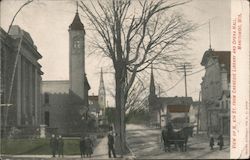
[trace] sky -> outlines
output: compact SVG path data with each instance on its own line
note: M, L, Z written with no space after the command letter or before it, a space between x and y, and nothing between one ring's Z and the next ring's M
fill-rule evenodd
M18 25L27 32L29 32L39 52L44 57L39 61L42 66L43 76L42 75L43 80L67 80L69 76L69 39L68 26L72 23L76 10L76 0L35 0L23 9L16 18L14 25ZM194 40L190 43L187 58L192 60L191 62L193 66L192 71L194 74L187 77L187 82L188 96L192 96L194 100L198 100L201 80L204 73L204 71L194 73L204 68L200 64L203 54L209 47L209 27L208 23L210 19L211 44L213 49L217 51L230 51L230 4L230 0L194 0L180 7L175 8L174 12L179 12L183 14L185 18L201 26L193 33ZM93 29L87 22L86 17L81 16L81 20L85 26L86 34L86 71L89 82L91 86L90 95L94 94L98 94L99 81L101 68L103 68L105 85L108 94L107 98L112 106L112 98L109 94L109 90L112 90L114 82L113 80L113 76L110 72L110 60L105 57L90 55L89 54L92 49L89 44L93 36L91 30ZM181 73L174 73L170 75L167 73L154 71L157 90L160 88L165 91L163 96L185 96L184 85L184 81L179 81L182 77ZM19 8L26 0L1 0L1 12L0 23L2 28L7 31L13 16ZM80 15L83 15L83 11L79 10ZM145 82L147 86L150 82ZM83 0L86 2L89 0Z

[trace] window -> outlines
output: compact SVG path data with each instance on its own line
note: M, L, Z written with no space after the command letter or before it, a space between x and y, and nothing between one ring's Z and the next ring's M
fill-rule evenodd
M46 111L45 114L45 125L49 126L50 116L48 111Z
M229 106L228 101L227 99L226 101L226 109L228 110L229 107L227 106Z
M222 100L221 104L221 108L224 109L224 102Z
M49 104L49 95L50 94L46 93L44 95L44 100L45 104Z
M4 92L2 92L1 95L1 104L4 104L5 103L4 98Z

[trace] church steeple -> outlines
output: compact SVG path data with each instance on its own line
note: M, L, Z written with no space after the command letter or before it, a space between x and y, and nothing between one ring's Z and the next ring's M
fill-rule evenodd
M153 69L153 65L151 65L151 71L150 84L150 95L155 95L155 85L154 80Z
M100 108L104 110L106 106L106 95L104 83L103 76L103 72L101 67L100 80L99 91L98 96L98 100L100 107Z

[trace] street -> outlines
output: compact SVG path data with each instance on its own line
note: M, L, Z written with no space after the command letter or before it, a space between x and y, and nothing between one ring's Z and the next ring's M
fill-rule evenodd
M225 138L225 145L221 152L216 144L213 151L210 150L209 145L209 139L205 136L196 136L189 138L187 152L182 152L175 150L173 146L171 153L163 151L160 137L161 129L155 129L140 125L128 124L127 127L127 140L128 146L132 154L124 157L128 159L134 159L132 158L141 159L228 159L230 155L229 146L229 142L227 138ZM96 147L93 154L92 159L108 159L107 148L107 137L104 137ZM8 156L3 156L7 159L51 159L51 155L10 155ZM63 159L81 159L79 155L65 155ZM56 159L58 158L53 158Z
M203 136L196 136L189 138L187 152L183 152L177 151L173 148L171 152L165 152L163 151L161 143L160 134L161 133L160 129L151 129L143 126L131 124L130 124L128 125L127 126L127 141L129 146L133 153L136 157L136 159L205 159L228 159L230 155L229 147L229 143L227 139L225 140L225 144L224 149L220 151L217 145L216 144L213 151L210 150L209 145L209 139Z

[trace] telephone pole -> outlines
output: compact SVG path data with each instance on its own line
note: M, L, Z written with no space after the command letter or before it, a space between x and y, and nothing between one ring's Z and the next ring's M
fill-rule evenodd
M186 78L187 76L187 72L191 72L192 67L190 63L185 62L183 65L177 66L177 67L179 71L179 72L183 72L184 73L185 83L185 97L187 97L187 82ZM185 115L185 122L188 123L188 116L186 112Z
M186 62L182 65L178 66L177 65L178 72L183 72L184 73L185 83L185 97L187 97L187 82L186 78L187 76L187 72L191 72L192 68L191 64Z

